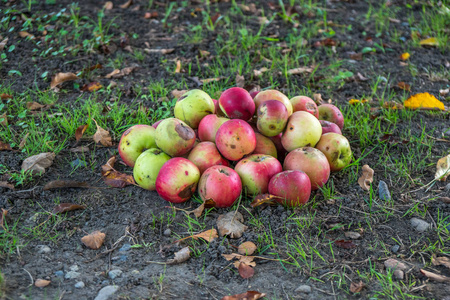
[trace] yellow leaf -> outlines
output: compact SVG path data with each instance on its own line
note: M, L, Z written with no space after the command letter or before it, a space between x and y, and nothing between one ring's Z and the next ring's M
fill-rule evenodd
M408 52L404 52L406 53L403 53L400 55L400 59L404 61L408 59L409 59L410 55Z
M425 46L438 46L439 44L436 38L432 37L431 38L425 39L420 41L420 45Z
M365 103L369 101L366 99L359 100L357 99L352 99L347 102L351 105L363 103Z
M438 160L436 168L437 170L435 175L435 179L439 179L441 181L446 181L447 178L450 174L450 154Z
M428 93L421 93L413 95L404 102L404 106L407 108L412 109L436 109L445 110L444 104L440 101L433 95Z

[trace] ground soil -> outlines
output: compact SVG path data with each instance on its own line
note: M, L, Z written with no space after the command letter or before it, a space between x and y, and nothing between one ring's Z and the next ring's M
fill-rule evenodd
M67 149L60 152L46 173L29 184L13 191L0 186L0 206L7 210L10 221L18 220L26 227L33 228L41 224L41 234L21 237L22 248L13 255L1 255L1 270L5 277L8 299L93 299L102 287L113 284L119 287L113 299L220 299L226 295L256 290L266 293L269 299L342 299L365 298L381 287L369 286L356 296L346 291L351 281L359 281L358 272L369 271L369 262L377 264L375 268L384 273L383 261L390 257L406 260L411 267L404 282L419 281L415 286L427 285L414 291L414 295L429 299L444 299L450 292L449 285L428 281L418 270L430 261L429 252L422 255L422 249L437 241L435 228L423 233L414 232L410 224L410 215L406 214L413 201L450 195L445 182L437 182L430 191L421 190L412 194L407 194L412 185L396 181L394 175L375 169L376 181L383 180L388 184L395 203L391 216L367 214L366 192L355 182L349 184L349 173L336 173L331 176L338 198L327 202L321 192L315 192L317 205L312 209L286 209L281 206L250 208L247 198L243 200L244 209L240 209L249 228L240 239L221 237L210 243L198 242L193 244L197 252L186 262L174 265L159 264L154 262L165 262L189 242L174 243L178 238L188 236L185 213L174 209L154 192L149 192L138 187L110 188L101 180L100 167L116 150L118 139L113 147L101 147L86 141L81 142L95 152L96 168L79 168L76 173L69 173L68 165L78 157ZM197 22L188 17L190 9L201 4L192 3L170 20L175 31L164 30L162 23L143 19L144 8L137 10L116 8L121 1L113 1L116 7L105 17L119 25L112 29L117 50L85 54L81 52L66 65L67 58L28 60L32 46L22 42L16 50L16 57L0 68L0 78L15 92L21 92L28 88L47 90L49 83L36 79L37 70L47 70L52 74L82 69L89 65L106 64L107 59L127 50L120 46L120 37L126 33L137 33L139 37L127 42L133 48L146 48L145 41L153 48L176 48L166 59L197 57L199 48L215 53L213 43L217 34L211 33L199 44L188 44L182 37L188 22ZM360 1L331 2L327 3L328 19L353 26L353 30L345 35L338 33L335 39L346 44L335 48L339 56L345 58L344 66L367 77L389 74L392 82L404 81L412 84L415 92L437 91L449 85L444 79L433 81L425 75L413 77L394 61L405 50L399 45L389 42L390 51L365 58L363 62L348 61L348 53L357 45L367 45L364 34L375 35L375 28L352 21L354 16L366 12L368 3ZM236 252L236 247L244 241L258 242L270 230L276 241L269 249L263 249L258 255L273 260L257 259L254 277L242 279L235 268L220 255ZM129 77L117 80L123 87L122 102L132 102L134 98L133 83L142 82L143 87L158 79L176 80L185 75L169 73L161 65L159 55L146 55L139 68ZM312 270L305 266L297 267L280 261L287 260L285 236L304 235L323 254L323 259L313 256L316 261ZM413 58L419 72L447 64L449 56L435 48L413 48ZM423 125L434 129L433 136L437 140L450 125L449 115L423 112L410 129L418 137ZM351 81L327 96L343 106L351 98L370 93L370 83L363 81ZM62 202L82 204L87 209L69 212L63 222L51 222L46 213ZM434 179L435 158L446 153L449 143L437 141L429 161L429 166L423 174L415 174L423 184ZM450 205L439 201L427 202L426 220L436 227L435 219L449 216ZM42 190L45 183L58 179L68 179L90 182L94 189L73 188ZM354 242L357 247L350 249L335 247L332 256L329 250L329 241L345 239L344 232L361 230L362 237ZM99 229L106 234L105 245L98 250L89 249L80 242L81 236ZM0 163L14 170L19 170L25 155L16 151L0 151ZM83 14L95 18L102 4L96 0L79 2ZM289 25L276 18L263 34L283 36ZM63 0L52 6L42 3L35 6L35 11L52 12L68 6L72 2ZM208 229L216 226L217 217L228 210L216 208L203 217ZM299 233L294 219L308 219L313 213L316 217L306 231ZM364 158L361 164L373 165L383 153L381 146ZM387 147L400 158L410 145L394 142ZM402 24L408 16L400 14L401 23L391 23L408 39L410 30ZM34 287L30 277L51 280L51 284L43 289ZM357 136L349 136L356 158L362 155ZM66 85L67 93L61 101L71 101L80 94ZM81 274L76 278L68 279L58 276L58 271L75 271ZM10 69L19 69L23 75L19 80L6 75ZM312 286L312 292L307 294L294 291L302 284ZM199 204L191 202L174 205L180 209L192 209ZM115 269L123 270L121 276L111 280L107 273ZM150 246L123 251L123 245L145 244ZM286 89L284 76L277 78L280 90ZM340 287L337 273L344 274L347 283ZM160 17L164 15L166 6L154 6ZM16 34L6 34L12 44L20 38ZM227 1L216 4L224 11L231 5ZM261 225L248 224L252 214L257 218ZM401 132L409 123L400 121L396 132ZM40 245L50 246L50 252L39 253ZM435 267L443 275L450 276L449 269ZM377 240L382 241L387 249L373 246ZM74 284L79 281L85 282L85 288L75 288ZM379 198L374 206L375 211L384 205ZM23 6L19 1L7 1L8 5ZM130 173L129 169L119 164L118 170ZM341 229L331 230L335 223L344 225ZM400 245L398 252L392 253L391 246ZM198 87L194 81L188 81L191 89ZM325 49L311 47L312 51L323 51L326 58ZM258 25L249 24L249 30L257 30ZM262 3L268 12L272 9L266 3ZM404 1L393 1L393 5L401 5ZM100 79L106 87L110 80ZM305 85L300 76L297 84ZM316 90L319 94L323 86L318 85ZM447 231L446 250L449 245ZM255 84L265 85L255 79ZM7 6L3 0L0 6Z

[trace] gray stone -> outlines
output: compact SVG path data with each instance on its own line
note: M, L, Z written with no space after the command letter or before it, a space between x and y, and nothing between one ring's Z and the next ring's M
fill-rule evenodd
M131 244L127 244L129 243L125 244L119 249L119 252L126 252L131 249Z
M114 279L121 276L122 272L123 274L122 270L118 269L115 269L108 272L108 274L109 278Z
M420 232L423 232L429 229L431 225L427 222L421 219L416 218L412 218L410 221L412 227L416 230Z
M308 285L301 285L295 289L295 292L298 293L303 293L307 294L311 293L311 289L312 290L310 286Z
M80 276L81 274L78 272L74 271L70 271L66 273L64 277L66 279L74 279Z
M60 270L58 272L57 270L54 274L56 275L54 276L60 277L62 277L60 278L64 277L64 272Z
M449 183L445 186L445 190L448 192L450 192L450 183Z
M397 253L399 251L400 247L399 245L395 245L391 247L391 250L393 253Z
M79 288L80 289L85 287L85 283L82 281L77 282L74 286L76 287L74 288Z
M120 287L116 286L109 285L104 287L98 292L98 293L94 300L106 300L110 298L119 288Z
M45 245L38 245L37 244L36 249L39 254L43 254L51 252L51 248L49 246Z
M166 229L163 234L165 235L163 236L170 236L171 234L171 229Z
M68 268L72 271L78 271L79 269L80 268L76 265L73 265Z
M385 181L380 180L379 183L378 188L379 198L386 201L390 201L391 199L390 191L389 190L388 186Z

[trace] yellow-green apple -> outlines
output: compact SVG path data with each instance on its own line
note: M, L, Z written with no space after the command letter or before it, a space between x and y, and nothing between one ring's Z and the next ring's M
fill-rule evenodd
M197 166L186 158L176 157L167 161L161 168L156 179L155 185L157 193L164 199L173 203L181 203L186 201L195 193L200 176L200 172Z
M287 170L279 173L273 176L269 182L269 186L268 189L270 194L280 197L276 201L283 205L293 207L301 205L306 203L309 199L311 192L311 183L309 178L306 173L296 170Z
M305 96L297 96L292 98L291 97L290 101L293 107L293 112L300 111L306 111L312 114L317 118L319 118L319 113L318 108L314 100L309 97Z
M196 137L194 130L181 120L174 118L167 118L160 123L156 129L155 134L156 146L172 157L177 156L181 156L186 153L190 151L194 145Z
M203 201L209 200L214 202L214 206L218 208L223 208L232 206L239 197L242 190L242 185L240 177L234 170L229 167L217 165L205 170L200 179L198 186L198 191L200 196Z
M252 154L263 154L272 156L276 158L277 158L277 149L275 145L271 139L255 131L256 145L255 149Z
M190 152L188 159L194 163L199 169L201 174L208 168L215 165L222 165L229 166L228 161L224 158L223 158L217 149L215 143L207 141L205 142L201 142L194 147Z
M328 121L323 120L319 120L320 123L322 127L322 134L324 134L330 132L334 132L340 134L342 134L341 129L335 123Z
M339 109L339 108L334 105L330 104L326 103L328 104L322 104L318 106L319 114L319 120L323 120L332 122L335 123L342 131L344 124L344 117Z
M327 157L330 167L331 171L338 171L342 169L348 165L351 161L352 157L352 153L350 145L348 140L345 136L332 132L328 132L330 133L323 134L320 140L315 147L321 151Z
M285 128L289 115L288 111L286 107L282 102L275 100L268 100L261 103L258 108L257 113L257 127L259 132L268 137L275 136L281 133Z
M284 161L283 168L285 170L297 170L305 172L308 176L311 182L311 189L316 190L324 185L328 181L330 174L330 166L328 162L327 157L319 150L315 148L309 147L303 147L295 149L289 153L286 157Z
M176 118L185 122L189 126L194 129L196 129L202 118L207 115L215 113L215 106L213 101L209 95L205 92L199 89L195 89L187 92L180 97L177 101L174 108L174 114Z
M215 142L218 149L221 154L227 159L232 161L236 161L240 160L244 156L253 152L256 146L256 140L255 133L251 126L245 121L240 119L232 119L227 121L220 126L216 134Z
M282 171L282 167L280 162L275 158L269 155L254 154L240 160L236 165L234 169L239 175L241 179L242 185L245 190L247 194L252 195L260 193L267 193L268 189L268 185L271 178L276 174Z
M118 146L119 154L122 159L126 165L133 167L138 156L146 150L152 148L156 147L155 136L155 130L152 126L146 125L134 125L126 130L122 135Z
M152 128L153 127L156 129L163 119L162 119L160 120L159 120L152 124Z
M161 168L171 157L158 148L152 148L143 152L137 159L135 165L133 169L133 176L137 184L141 187L145 189L151 190L155 190L155 182L158 174Z
M264 90L266 91L261 91L255 96L253 100L254 100L256 107L257 110L261 104L265 101L270 100L276 100L281 102L286 106L289 116L293 113L293 108L291 102L290 102L288 97L279 91L275 90Z
M206 141L215 142L215 138L217 131L222 124L229 120L228 118L220 117L219 117L215 114L211 114L206 116L200 121L200 123L198 129L198 135L200 140L202 141Z
M233 87L224 91L221 95L219 99L219 105L222 110L228 118L235 119L241 119L246 121L250 119L254 115L255 111L255 103L252 98L248 91L242 88L238 87Z
M314 147L320 139L322 132L322 127L318 119L311 114L307 112L303 111L298 111L293 113L289 119L285 130L281 138L282 144L285 149L289 152L297 148L303 147L307 146Z

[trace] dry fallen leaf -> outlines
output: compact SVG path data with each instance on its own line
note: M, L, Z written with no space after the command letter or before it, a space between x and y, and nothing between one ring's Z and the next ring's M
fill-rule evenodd
M75 134L76 142L80 142L79 141L88 127L87 123L86 125L82 125L77 128L75 132Z
M311 73L313 72L313 68L309 67L301 67L297 68L291 69L287 71L288 74L293 75L307 73Z
M72 180L53 180L55 181L51 181L44 185L43 190L47 190L59 188L71 188L78 187L85 188L89 188L90 186L87 182L83 182Z
M0 140L0 151L7 150L12 150L11 146L10 145L10 144L5 143Z
M236 83L236 87L238 87L243 88L245 85L245 80L244 76L242 76L238 74L237 74L235 79Z
M79 78L78 76L73 73L67 72L69 73L57 73L52 79L50 87L52 89L56 88L58 85L64 82L69 81L75 80Z
M242 262L239 264L238 271L241 277L245 279L253 277L254 273L254 269L250 266Z
M175 73L180 73L181 71L181 61L179 60L176 61L176 66Z
M387 269L398 270L404 271L409 268L408 267L408 266L401 262L395 259L389 259L385 261L384 264Z
M23 38L29 37L31 39L35 39L34 35L31 34L25 31L20 31L19 34L20 37Z
M106 184L112 187L119 188L123 188L126 186L130 185L134 185L136 184L134 180L133 175L121 173L115 170L114 170L103 173L102 171L102 175L105 183Z
M352 282L350 286L350 292L354 293L358 293L362 291L361 290L365 287L365 284L361 281L359 281L359 283Z
M357 232L353 232L349 231L350 232L345 232L344 234L346 238L355 239L359 239L361 236L361 234Z
M247 291L247 292L230 296L225 296L220 300L256 300L265 297L266 295L265 293L261 293L256 291Z
M440 282L450 283L450 278L442 275L437 274L421 269L420 268L420 272L431 280L435 281Z
M113 7L113 3L111 1L107 1L103 7L105 10L111 10Z
M20 148L18 149L23 149L25 146L27 140L30 134L29 131L22 139L18 146Z
M0 116L0 124L4 126L8 126L8 121L6 113L5 113L1 115Z
M52 212L55 214L65 213L66 212L76 210L84 209L86 208L85 206L71 203L61 203L53 208Z
M94 231L94 232L81 238L82 243L86 246L90 248L95 250L99 249L102 245L105 239L105 234L99 231Z
M3 39L0 43L0 51L3 51L6 46L7 42L8 42L8 38Z
M441 181L446 181L447 178L450 174L450 154L445 157L439 159L437 163L436 168L435 179L439 179Z
M103 146L108 147L112 146L112 140L110 135L109 132L99 126L95 119L92 119L95 123L97 127L97 130L93 137L94 141L97 143L99 143L100 142Z
M33 175L34 174L41 173L41 174L45 173L45 169L52 165L53 161L55 157L55 153L51 152L46 152L48 153L43 153L26 158L23 162L21 166L21 169L26 172L31 170Z
M445 110L445 108L444 104L440 101L433 95L425 92L426 93L421 93L410 96L407 100L403 103L406 108L413 109L434 109Z
M200 81L204 84L206 84L212 82L219 81L226 78L227 77L218 77L214 78L210 78L202 79Z
M0 221L0 227L4 229L5 229L4 224L8 211L8 210L3 209L5 208L1 208Z
M353 243L353 241L342 240L338 240L334 242L335 245L342 248L347 249L351 249L357 247L357 245Z
M269 69L265 67L263 67L258 70L253 70L253 73L255 77L258 77L262 75L263 73L268 71Z
M400 55L400 59L404 61L405 61L410 58L410 54L408 52L404 52L406 53L403 53Z
M0 99L2 100L6 100L14 98L12 97L14 96L5 93L1 93L3 94L0 94Z
M211 229L192 236L192 238L196 239L201 238L209 242L210 242L216 238L218 238L217 230L215 229Z
M146 19L157 18L158 16L158 12L154 11L155 12L147 12L144 14L144 18Z
M27 102L26 105L27 109L32 110L37 110L45 107L45 105L40 104L36 102Z
M125 9L131 6L132 3L133 5L133 0L128 0L127 2L121 5L119 5L120 8Z
M241 237L243 233L248 227L241 223L244 221L243 217L241 213L236 211L236 212L232 211L218 217L217 224L220 236L228 235L232 238L237 238Z
M79 147L74 147L70 149L70 151L76 153L81 152L81 153L85 152L89 152L90 150L88 146L77 146Z
M41 279L36 279L35 284L35 286L40 288L48 286L51 282L52 281Z
M447 257L433 257L432 260L432 264L436 266L441 265L443 265L447 267L448 268L450 268L450 259Z
M251 207L254 208L263 204L274 204L278 203L277 200L278 199L284 200L283 199L283 198L273 195L269 194L270 193L267 193L263 194L259 194L255 196L253 200L250 204Z
M250 241L249 241L242 243L238 248L238 253L242 255L252 255L255 251L257 249L256 245L252 242Z
M146 48L143 50L147 53L152 54L156 53L163 54L169 54L175 51L175 49L174 48L166 49L152 49Z
M313 94L313 99L316 104L319 105L324 103L324 99L323 101L322 96L320 93L317 93Z
M439 92L441 97L443 97L447 96L450 92L450 88L446 88L448 89L440 89Z
M106 173L110 171L115 171L114 166L116 162L117 158L115 154L108 159L108 160L106 164L101 166L102 171L102 174L103 176L106 174L103 174L104 173Z
M174 254L176 256L172 259L167 261L166 263L170 265L173 264L178 264L187 261L190 257L190 251L189 247L185 247L183 248Z
M411 89L410 85L404 82L398 82L397 87L398 85L398 89L399 88L406 91L410 91Z
M108 79L115 78L120 78L130 74L138 67L133 66L135 67L128 67L121 69L123 70L116 69L111 72L104 77Z
M0 181L0 187L3 188L7 188L13 190L14 190L14 185L11 184L5 181Z
M83 85L83 88L82 86L81 91L88 92L93 92L98 90L104 87L103 86L100 82L95 81L88 84Z
M370 186L373 181L374 170L369 167L368 165L364 165L362 168L362 174L360 178L358 179L358 183L361 187L364 190L368 191L370 190Z

